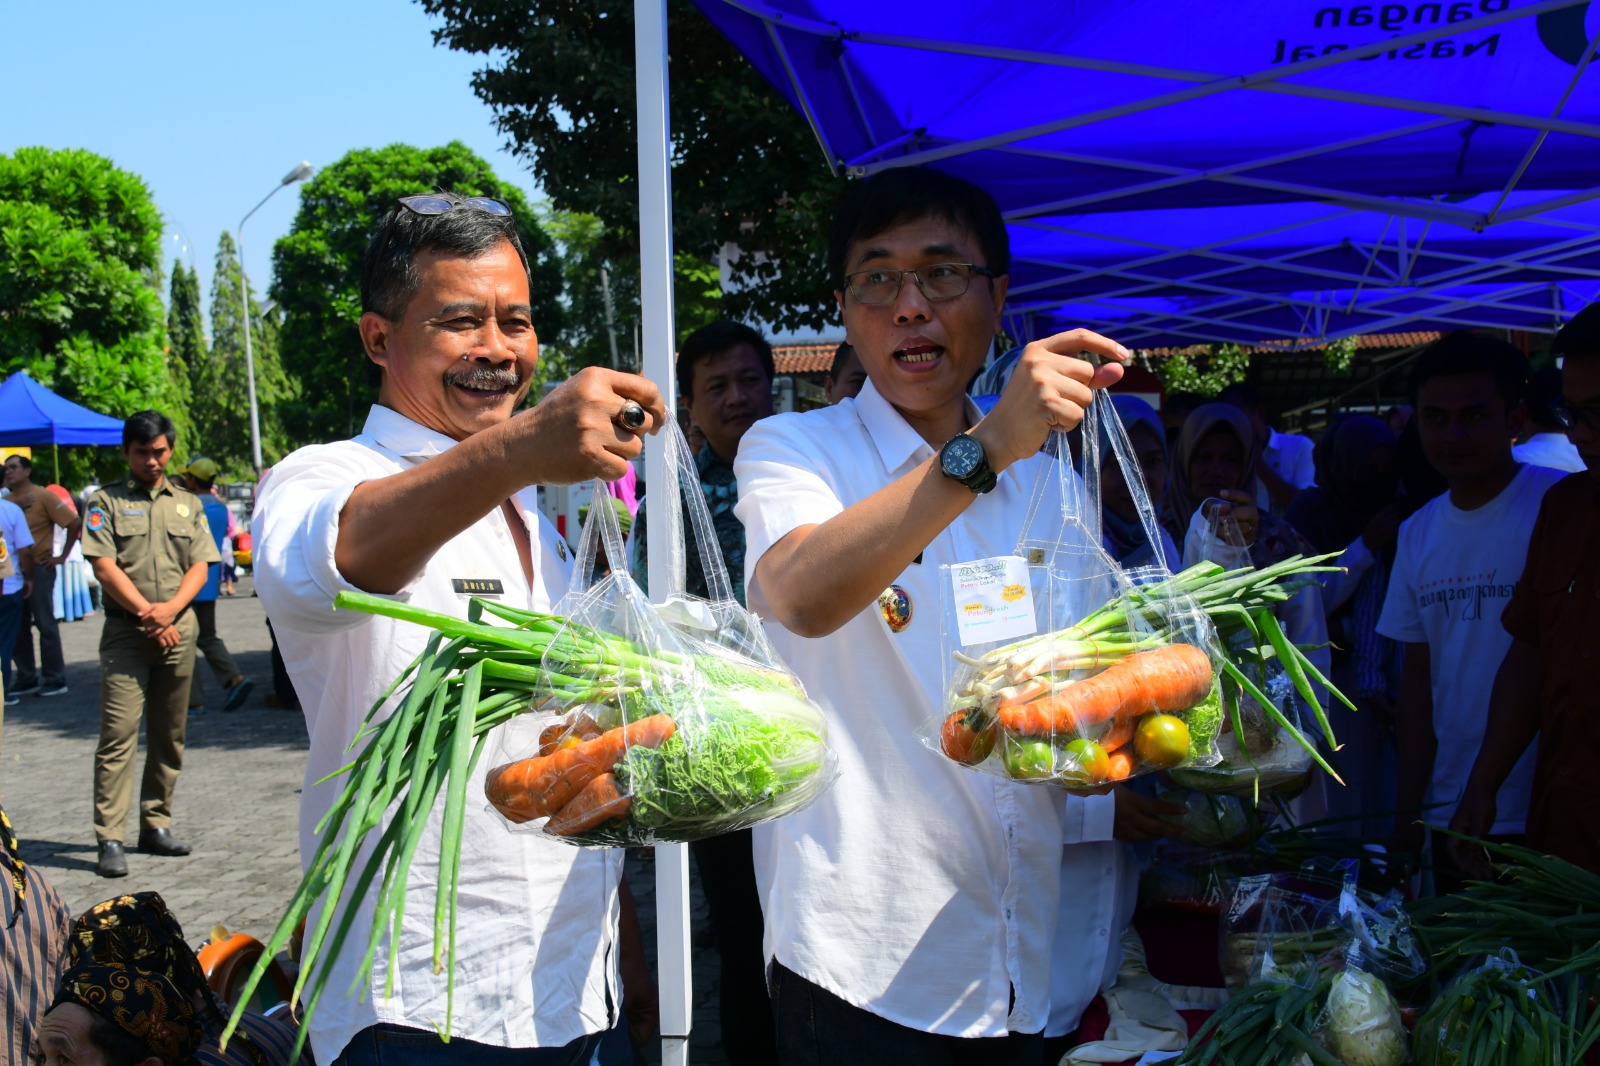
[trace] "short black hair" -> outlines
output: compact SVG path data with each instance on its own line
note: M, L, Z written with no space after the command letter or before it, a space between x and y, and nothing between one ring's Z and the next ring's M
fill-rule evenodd
M172 420L163 413L153 410L143 410L132 415L125 421L122 436L122 443L124 448L134 444L147 444L163 436L167 438L169 446L175 449L177 445L177 432Z
M696 330L687 335L679 346L675 369L678 394L686 399L692 396L693 369L696 364L742 344L748 344L755 352L770 382L775 376L775 367L771 345L759 332L747 325L729 320L719 320Z
M1591 358L1600 356L1600 301L1591 304L1572 317L1555 336L1551 345L1552 354L1568 359L1575 358Z
M470 207L453 209L437 215L420 215L399 203L383 215L363 257L360 281L361 311L373 312L391 320L399 319L422 284L414 265L417 256L425 252L438 252L473 259L489 253L503 242L512 244L527 275L528 259L517 232L516 218ZM441 190L434 194L458 205L465 198L453 192Z
M19 465L23 468L31 471L33 467L33 463L29 457L19 454L15 454L7 457L7 460L14 459L18 461Z
M1414 404L1424 383L1437 378L1473 374L1486 374L1492 378L1497 392L1509 410L1523 403L1529 370L1527 359L1520 350L1506 341L1488 334L1469 330L1461 330L1446 334L1423 350L1412 370L1411 395Z
M987 191L967 181L927 167L900 167L879 172L847 192L835 209L829 237L828 261L835 289L844 289L850 245L876 236L903 224L926 218L938 218L968 230L977 241L984 260L980 265L998 276L1009 272L1009 236L997 202Z
M833 381L837 383L848 360L855 354L852 346L847 342L842 342L837 348L832 360L829 373Z
M1242 409L1262 409L1264 405L1259 391L1247 383L1243 382L1236 382L1226 386L1220 390L1217 396L1218 402L1226 403Z

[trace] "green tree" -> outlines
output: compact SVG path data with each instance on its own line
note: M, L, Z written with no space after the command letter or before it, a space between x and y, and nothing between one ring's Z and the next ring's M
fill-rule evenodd
M181 366L186 377L193 374L202 366L207 354L207 348L198 272L185 267L180 259L174 263L170 283L167 322L167 331L170 347L170 355Z
M99 155L76 149L21 148L11 156L0 155L0 377L23 369L41 384L82 405L120 419L151 406L172 416L182 437L189 425L181 387L168 365L160 284L162 218L143 180ZM53 479L75 488L119 472L123 459L114 449L68 448L60 451L61 470L51 472Z
M220 237L213 275L211 298L211 346L192 379L192 404L199 440L197 448L219 463L227 480L253 479L248 393L241 301L241 270L234 239L226 230ZM275 316L264 314L252 291L249 298L251 331L251 354L254 364L263 461L269 466L290 450L285 440L278 414L294 396L279 357L279 328Z
M1249 374L1250 358L1238 345L1229 343L1187 348L1153 362L1152 368L1167 392L1182 391L1194 392L1212 399L1228 385L1244 381Z
M555 246L519 189L498 179L486 162L458 141L438 148L422 149L400 144L352 151L320 172L302 188L300 208L290 231L274 247L274 278L271 294L283 316L281 348L285 367L298 392L277 410L287 435L295 445L346 437L358 431L376 391L357 330L360 313L359 276L362 257L380 216L401 196L443 188L468 196L485 196L502 200L512 209L530 266L535 327L543 343L561 336L565 315L561 301L562 271Z
M691 0L672 0L669 4L674 228L679 333L720 313L788 328L820 328L833 320L834 310L825 262L825 224L845 181L831 176L808 125L695 8ZM632 5L628 0L419 0L427 11L445 20L434 38L454 49L487 57L472 83L558 210L592 212L605 225L598 252L615 274L638 273L635 83ZM706 279L684 275L687 263L703 269L729 244L760 255L741 255L731 266L737 290L708 301Z

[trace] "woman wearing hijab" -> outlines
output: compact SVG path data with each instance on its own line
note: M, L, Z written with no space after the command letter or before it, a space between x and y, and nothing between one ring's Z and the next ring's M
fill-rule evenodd
M1155 530L1161 541L1159 558L1141 521L1137 504L1111 446L1109 434L1102 430L1099 449L1102 538L1107 551L1127 570L1154 565L1173 571L1179 570L1180 554L1170 534L1158 524ZM1112 394L1110 398L1114 411L1126 434L1156 515L1160 516L1168 478L1168 461L1165 431L1159 414L1145 401L1129 394Z
M1398 677L1397 645L1375 632L1387 588L1389 566L1400 520L1397 444L1394 432L1383 420L1363 415L1348 415L1331 423L1314 451L1318 485L1298 495L1285 517L1322 552L1344 551L1338 562L1347 570L1324 581L1324 599L1333 646L1336 650L1333 680L1361 709L1355 714L1336 702L1329 707L1330 720L1343 747L1337 756L1348 788L1330 791L1329 815L1344 818L1338 830L1358 838L1382 839L1391 820L1383 815L1396 805L1396 756L1390 732Z

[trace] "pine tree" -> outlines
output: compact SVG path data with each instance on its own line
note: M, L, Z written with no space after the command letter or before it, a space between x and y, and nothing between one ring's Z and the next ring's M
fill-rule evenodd
M211 298L211 347L193 378L193 405L198 431L208 455L217 461L229 477L253 478L249 415L247 367L245 358L240 297L241 270L236 246L230 233L221 234L214 270ZM270 465L286 452L276 410L290 392L278 353L278 327L275 315L264 315L252 291L249 299L252 347L264 464Z

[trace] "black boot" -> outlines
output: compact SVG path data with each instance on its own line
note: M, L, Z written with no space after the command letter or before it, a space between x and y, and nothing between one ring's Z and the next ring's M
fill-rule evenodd
M143 852L163 856L185 856L191 853L191 846L174 836L169 828L146 828L141 830L138 841L138 849Z
M105 840L98 843L98 859L96 869L98 876L105 878L115 878L127 876L129 872L123 846L120 841Z

